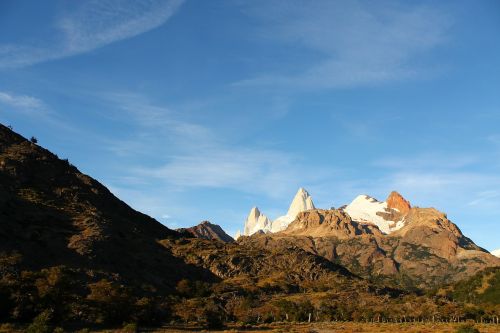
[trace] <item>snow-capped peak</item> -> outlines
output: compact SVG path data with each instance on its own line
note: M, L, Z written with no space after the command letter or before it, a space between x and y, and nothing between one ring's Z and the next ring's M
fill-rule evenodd
M287 215L290 216L296 217L298 213L299 213L306 210L314 209L315 207L311 197L307 191L303 188L299 188L288 210Z
M243 235L251 235L255 233L260 230L269 232L271 229L271 222L268 217L261 213L257 207L253 207L250 212L245 222Z
M278 232L286 229L291 222L294 221L298 214L301 212L315 208L312 198L309 194L305 189L301 187L297 192L288 210L287 214L279 217L273 221L271 232Z
M404 225L403 221L393 221L383 217L390 211L387 202L381 202L371 196L365 195L359 195L348 205L343 210L348 213L352 220L364 223L371 223L377 225L381 231L387 234L399 229ZM400 210L395 209L396 211Z
M265 215L261 213L257 207L252 208L245 222L243 233L236 236L236 238L242 235L248 236L260 231L266 232L277 232L285 229L296 217L299 213L311 209L315 209L315 207L311 197L305 189L301 187L295 195L288 210L287 214L282 216L271 222Z
M500 249L495 250L491 251L491 254L497 257L500 257Z

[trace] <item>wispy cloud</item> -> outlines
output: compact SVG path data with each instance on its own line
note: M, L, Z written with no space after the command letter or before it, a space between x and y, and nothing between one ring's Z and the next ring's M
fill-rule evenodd
M290 154L278 151L246 148L232 148L220 146L214 146L202 152L197 151L175 156L171 156L165 164L159 167L137 170L140 174L158 179L177 187L198 187L227 188L249 193L258 193L273 197L278 197L290 191L290 184L299 181L304 178L297 163L297 158Z
M59 132L64 131L71 138L80 136L86 131L84 131L70 123L58 113L54 111L48 103L40 98L29 95L3 91L0 91L0 121L15 124L21 119L26 118L40 126L42 123L44 128L50 128Z
M470 201L467 205L472 206L486 205L494 203L497 206L500 201L500 191L496 190L488 190L490 191L485 191L477 193L475 199Z
M32 96L23 95L19 95L8 92L4 92L0 91L0 103L10 107L17 108L34 110L41 109L45 109L45 105L42 100Z
M166 22L176 11L184 0L148 0L133 2L122 0L95 0L80 3L75 11L68 13L55 24L55 29L49 39L40 42L41 45L8 44L0 45L0 68L22 67L46 61L72 56L93 50L115 42L136 36L160 26Z
M446 169L458 169L472 165L479 162L480 160L479 156L464 153L460 154L447 154L432 152L428 152L424 153L416 154L412 156L399 156L401 157L388 156L377 160L372 163L374 166L393 169L410 170L422 170L437 169L441 170Z
M126 140L114 141L110 143L111 150L118 155L149 154L155 162L153 166L139 165L135 163L129 168L130 178L147 179L152 183L162 182L171 188L179 190L198 188L224 188L250 193L257 193L271 197L277 197L288 193L301 183L318 179L321 173L318 167L316 174L305 172L300 157L291 153L265 147L259 147L234 144L228 145L222 133L217 133L208 127L183 119L182 115L165 106L155 104L143 96L135 94L107 94L100 97L105 101L117 107L116 115L133 123L133 131Z
M373 189L396 190L400 191L410 197L419 205L432 205L442 209L448 209L449 213L463 211L463 207L468 206L470 211L488 208L489 213L498 213L500 207L499 203L500 195L498 189L500 185L500 177L496 171L483 163L485 156L478 153L469 154L465 152L461 154L455 154L443 152L437 153L428 152L428 153L398 158L388 157L376 161L372 164L384 171L384 175L379 179L369 182Z
M267 87L293 87L307 89L349 87L404 79L421 75L424 69L415 64L414 60L446 41L446 31L450 24L450 18L435 8L412 4L400 5L389 2L331 1L288 1L271 3L253 2L248 9L249 14L257 17L266 24L261 37L309 50L309 55L302 59L300 64L291 64L289 73L277 72L258 76L239 82L238 85L263 85Z

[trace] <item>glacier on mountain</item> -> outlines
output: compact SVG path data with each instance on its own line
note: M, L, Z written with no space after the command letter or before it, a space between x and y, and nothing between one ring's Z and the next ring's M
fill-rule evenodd
M374 198L367 195L359 195L348 205L343 210L350 216L352 220L363 223L368 223L375 224L383 233L388 234L401 228L404 226L404 220L395 221L383 216L387 216L391 209L398 212L398 209L388 207L387 201L381 202Z

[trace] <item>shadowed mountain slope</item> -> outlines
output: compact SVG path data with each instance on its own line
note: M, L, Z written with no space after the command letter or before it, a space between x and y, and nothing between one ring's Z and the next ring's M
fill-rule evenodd
M66 160L62 160L47 150L27 140L0 124L0 252L10 253L17 252L23 257L22 266L28 269L39 269L50 266L63 265L84 270L88 272L100 272L136 285L147 283L161 289L171 290L179 279L186 277L205 279L214 278L208 271L186 264L174 256L156 241L165 238L178 238L178 233L169 229L150 217L134 210L117 198L104 186L90 177L81 173Z

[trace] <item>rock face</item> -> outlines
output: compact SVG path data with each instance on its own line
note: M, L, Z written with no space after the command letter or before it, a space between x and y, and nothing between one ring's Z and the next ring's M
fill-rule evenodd
M182 232L186 232L190 234L196 238L200 238L210 240L218 240L224 242L232 242L235 240L227 234L219 225L213 224L208 221L204 221L196 226L188 228L181 228L176 231Z
M324 210L316 209L299 213L295 221L290 224L287 229L281 232L281 234L300 236L319 237L335 237L342 240L347 239L365 234L370 235L376 234L378 236L383 235L377 227L352 221L350 217L345 212L338 210Z
M312 198L307 191L303 188L299 188L288 210L287 214L278 218L272 222L271 232L278 232L286 229L291 222L294 221L298 214L305 211L310 210L315 208Z
M411 207L410 202L408 201L404 198L398 192L394 191L392 191L386 200L388 209L394 209L401 213L403 215L405 215L410 211Z
M261 213L257 207L253 207L250 212L245 222L243 235L248 236L253 234L261 230L268 233L271 229L271 222L267 216Z
M500 258L500 249L499 249L492 251L491 254L495 256Z

